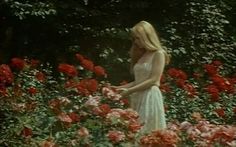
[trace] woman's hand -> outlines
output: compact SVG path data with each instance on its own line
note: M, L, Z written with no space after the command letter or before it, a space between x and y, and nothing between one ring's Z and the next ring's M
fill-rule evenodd
M117 90L119 91L121 96L124 97L126 97L130 95L131 94L129 90L130 89L125 88L121 88Z
M119 89L119 86L110 86L110 88L117 89Z
M114 88L122 97L126 97L131 94L130 90L127 88L122 88L119 86L111 86L111 88Z

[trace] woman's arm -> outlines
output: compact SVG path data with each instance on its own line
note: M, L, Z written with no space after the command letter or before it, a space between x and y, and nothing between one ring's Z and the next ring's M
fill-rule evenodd
M133 86L134 86L134 82L131 82L124 85L118 86L111 86L118 89L123 88L129 88Z
M165 64L165 57L163 52L157 51L154 56L153 59L152 64L152 68L151 75L144 81L140 83L129 88L128 88L121 93L123 95L121 96L126 96L132 93L137 91L144 90L158 83L160 83L161 76L163 72Z

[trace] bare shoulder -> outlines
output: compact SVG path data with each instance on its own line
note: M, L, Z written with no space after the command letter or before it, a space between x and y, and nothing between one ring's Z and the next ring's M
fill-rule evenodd
M153 60L153 64L165 64L165 53L162 51L155 51L154 56L152 60Z
M163 50L157 50L156 53L159 54L164 54L165 51Z
M154 56L156 58L164 58L165 54L164 51L160 50L159 51L155 51Z

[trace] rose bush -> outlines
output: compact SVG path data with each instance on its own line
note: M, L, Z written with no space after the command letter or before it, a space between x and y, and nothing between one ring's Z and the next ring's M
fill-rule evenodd
M124 99L106 84L104 77L106 77L106 71L100 66L96 65L90 60L81 55L77 54L78 64L77 66L65 63L58 64L58 70L60 75L57 79L53 77L52 71L50 65L42 65L36 60L14 58L9 65L4 64L0 66L0 84L1 86L0 91L1 121L0 125L1 133L0 146L40 146L44 147L51 146L110 146L114 145L121 146L126 146L127 143L131 144L135 141L136 135L141 126L138 122L138 113L127 107L127 100Z
M146 147L164 147L189 146L210 147L216 147L214 146L224 147L228 146L229 147L235 147L236 145L236 127L234 126L235 127L228 125L218 125L212 124L207 121L203 120L205 121L199 121L199 122L195 124L191 124L190 122L186 121L185 121L181 123L169 123L168 128L165 130L158 131L154 131L151 133L142 137L140 140L140 145Z
M165 103L166 113L169 121L173 120L184 121L196 122L203 119L209 120L211 123L220 124L236 124L236 115L235 111L236 107L236 75L227 75L227 71L224 70L224 65L219 61L213 61L212 63L204 65L191 75L189 75L180 69L172 68L168 68L162 79L161 89L165 98Z
M0 146L40 146L44 147L51 146L122 146L132 145L138 143L143 146L191 146L195 145L202 146L216 145L229 146L235 146L235 133L236 103L235 90L236 76L228 77L221 62L215 61L210 64L205 65L198 71L191 76L179 69L173 68L168 69L162 78L161 89L165 98L165 107L168 124L168 129L163 131L154 131L139 138L138 133L142 126L138 121L138 114L128 107L128 100L123 98L113 89L109 88L109 82L104 78L108 75L103 67L95 64L89 59L80 54L76 54L75 58L79 61L76 65L65 63L58 64L59 78L54 78L51 66L47 64L40 64L39 60L29 59L12 58L10 65L4 64L0 65L0 124L1 134Z

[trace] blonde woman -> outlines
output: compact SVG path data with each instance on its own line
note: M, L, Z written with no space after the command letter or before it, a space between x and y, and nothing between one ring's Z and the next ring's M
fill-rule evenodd
M130 96L130 101L131 107L139 113L141 123L145 124L141 130L141 133L149 133L154 130L162 129L166 129L165 111L164 113L163 98L160 89L159 90L161 76L163 72L165 65L169 63L169 56L166 51L162 47L158 37L154 28L151 24L145 21L141 21L134 26L131 30L131 36L133 40L132 46L130 50L131 62L131 66L134 74L135 80L132 82L122 86L113 86L120 91L122 96L125 97Z

